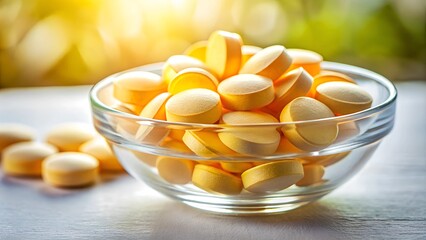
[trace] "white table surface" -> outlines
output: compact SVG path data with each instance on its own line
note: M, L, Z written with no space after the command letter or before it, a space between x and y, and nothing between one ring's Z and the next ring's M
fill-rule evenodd
M5 176L0 172L0 239L191 239L391 239L426 239L426 82L410 82L398 84L399 95L395 129L385 139L370 161L353 179L331 194L314 203L282 215L259 217L236 217L216 215L194 209L174 201L155 192L145 185L127 175L105 176L94 187L70 190L59 189L48 186L38 179L22 179ZM55 124L68 121L81 121L90 122L90 114L88 96L89 86L73 87L14 89L0 89L0 122L17 122L30 125L38 129L40 141L45 132Z

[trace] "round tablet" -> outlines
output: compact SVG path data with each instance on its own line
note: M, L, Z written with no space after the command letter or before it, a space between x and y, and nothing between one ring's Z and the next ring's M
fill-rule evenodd
M274 87L272 81L268 78L252 74L239 74L226 79L221 82L218 87L218 91L221 97L222 101L224 107L231 110L251 110L260 108L266 106L274 100Z
M197 155L203 157L213 157L217 156L216 153L215 153L212 151L205 145L199 140L191 133L193 131L186 131L182 139L183 141L189 149L190 149Z
M319 156L303 157L303 161L304 160L306 164L316 164L321 165L325 167L329 166L338 162L344 159L350 152L351 151L347 151L347 152L338 153L334 154Z
M170 130L162 126L154 126L142 123L141 123L136 133L135 138L139 141L149 144L157 144L160 142L169 134ZM166 120L165 105L167 101L171 96L169 92L165 92L158 95L147 104L144 108L139 115L140 117L156 119L161 120Z
M98 176L98 171L99 163L97 159L87 154L75 152L67 152L65 153L57 153L50 156L45 159L42 164L42 176L44 181L49 184L60 187L78 187L85 186L91 184L95 182Z
M232 155L237 154L220 141L218 134L218 133L214 132L204 131L195 131L187 130L185 134L187 139L192 139L190 140L198 143L196 144L199 144L205 147L210 152L220 156ZM186 145L190 144L187 140L188 144Z
M275 100L267 107L274 111L278 112L282 110L289 102L298 97L305 96L311 87L313 79L303 68L300 67L288 72L278 79L275 83Z
M145 106L146 105L138 105L126 103L121 103L121 105L122 105L128 109L133 113L131 114L139 115L141 111L142 111Z
M214 75L207 71L203 69L199 68L188 68L183 70L176 74L174 78L169 82L168 89L168 93L175 94L181 92L185 90L196 88L204 88L209 89L213 91L216 91L218 85L218 81Z
M359 86L351 83L345 82L327 82L317 86L316 91L315 98L323 103L329 107L334 113L338 115L342 115L349 114L367 109L371 107L373 99L371 95L366 91Z
M115 128L117 132L126 136L127 137L133 137L136 133L137 129L138 131L139 125L135 121L131 119L126 119L121 117L117 117L113 120L115 120ZM136 113L131 110L124 105L122 104L117 104L119 105L112 106L112 108L118 111L126 113L132 115L136 115Z
M256 46L248 45L243 45L241 50L242 52L242 61L241 66L245 66L243 65L253 56L263 48L261 48Z
M223 31L216 31L211 34L208 40L208 43L206 51L206 62L207 66L215 72L219 79L225 79L233 75L237 74L240 68L241 64L242 56L241 49L242 45L242 41L241 37L237 34Z
M78 151L79 147L84 143L94 138L96 134L92 127L88 124L82 123L64 123L56 126L47 132L46 138L46 142L47 142L55 146L61 151Z
M36 130L28 126L22 124L10 123L0 123L0 154L3 150L3 149L12 144L20 142L33 141L36 137Z
M201 61L200 60L190 56L182 55L175 55L168 58L163 67L162 75L167 84L168 83L176 76L176 74L185 69L190 68L200 68L210 72L212 71L208 66Z
M280 77L290 66L292 61L290 56L287 53L285 47L279 45L275 45L263 49L258 52L247 61L240 71L240 74L248 73L249 74L255 74L266 77L274 81Z
M203 62L205 62L206 58L206 51L208 42L206 41L199 41L192 44L187 48L185 49L184 54L190 56L199 60Z
M303 178L304 174L302 165L299 161L295 160L284 160L264 164L251 168L242 173L241 177L245 190L255 193L263 193L279 191L287 188L294 184Z
M167 85L163 79L157 74L149 72L139 71L132 71L130 72L126 72L116 77L113 82L114 89L113 90L113 94L115 98L124 103L134 104L140 106L144 106L152 99L160 93L165 91L167 89Z
M301 49L287 49L287 52L293 60L289 70L295 69L301 67L305 70L311 75L309 76L314 76L318 74L321 70L320 66L322 61L323 61L323 57L319 54L315 52L309 50Z
M315 97L316 89L320 84L328 82L336 81L340 81L352 83L356 84L355 80L354 80L350 77L342 73L331 71L326 70L322 70L320 73L314 76L313 81L311 88L308 93L307 96L314 98Z
M295 145L297 148L308 151L314 151L322 149L332 144L336 138L338 131L338 125L334 122L322 122L324 123L302 124L291 124L285 125L282 129L285 135L291 143ZM334 117L333 112L324 104L314 99L306 97L300 97L295 99L284 107L283 111L281 113L280 118L281 122L287 122L311 120Z
M99 161L100 169L102 171L123 171L123 169L117 158L112 151L105 139L101 137L98 137L88 141L79 147L79 151L90 155L94 157Z
M299 180L296 184L296 186L308 186L321 182L324 175L325 171L324 167L322 165L314 164L310 164L308 165L304 165L303 168L304 174L303 178Z
M221 131L218 135L221 141L228 147L238 153L250 155L267 155L275 152L279 144L281 136L275 127L256 127L232 128L230 127L225 130ZM231 125L248 124L271 123L278 123L277 119L270 115L262 112L254 112L236 111L224 114L221 120L222 123Z
M192 183L196 186L208 192L230 195L235 195L240 193L242 189L242 184L241 179L227 172L212 166L205 165L201 164L197 164L194 169L192 179Z
M241 173L252 167L253 167L253 163L249 162L227 162L221 161L220 164L221 168L226 171L232 173Z
M198 88L194 89L191 89L184 91L172 96L166 103L166 116L168 121L177 122L200 123L205 123L207 124L216 122L220 119L222 107L220 100L220 96L215 92L207 89Z
M30 142L19 142L11 145L4 149L2 156L2 167L5 174L20 176L24 176L35 177L41 176L41 165L43 160L47 157L57 152L57 148L51 145L46 143Z
M194 168L195 162L187 159L186 159L162 156L159 156L157 160L156 166L159 174L163 179L170 183L175 184L185 184L191 181L192 175Z
M291 153L295 154L303 152L303 151L298 148L291 143L285 136L281 137L280 142L279 144L276 152L278 153L293 154Z

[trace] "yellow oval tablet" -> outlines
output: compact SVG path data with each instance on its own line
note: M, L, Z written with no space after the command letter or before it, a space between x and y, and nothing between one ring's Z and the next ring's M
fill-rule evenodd
M217 156L216 153L213 152L208 148L201 142L195 137L193 136L192 131L186 131L182 139L185 144L196 154L199 156L204 157L212 157Z
M263 49L250 58L240 70L240 74L248 73L249 74L255 74L266 77L274 81L280 77L290 66L292 61L291 57L287 53L285 47L279 45L275 45Z
M108 144L105 139L101 137L98 137L88 141L79 147L79 152L85 153L94 157L99 161L100 169L102 171L124 171L121 165Z
M218 138L218 133L214 132L204 131L187 131L191 136L197 140L212 152L218 155L228 155L237 154L221 142L219 136Z
M373 99L371 95L366 91L359 86L351 83L345 82L327 82L320 85L316 88L316 93L315 98L323 103L329 107L335 114L339 115L343 115L352 113L364 110L371 107Z
M147 144L157 144L163 140L169 133L171 131L167 128L162 126L153 126L146 124L141 124L138 129L135 136L137 140ZM170 93L165 92L158 95L148 103L145 107L141 112L139 116L142 117L155 119L162 120L166 120L165 105L167 101L171 96Z
M206 61L206 51L208 42L206 41L199 41L190 45L184 52L184 54L192 57L204 62Z
M242 189L242 184L241 179L227 172L211 166L201 164L197 164L194 169L192 179L192 183L196 186L208 192L230 195L235 195L240 193Z
M98 170L99 164L98 160L91 156L87 154L75 152L68 152L64 153L57 153L50 156L45 159L42 164L42 177L45 182L54 186L63 187L78 187L85 186L91 184L95 182L98 176Z
M333 122L327 122L323 123L301 124L293 124L287 125L282 128L284 134L292 144L294 144L297 148L308 151L313 151L325 148L326 147L333 143L337 136L338 130L337 124ZM280 117L281 122L288 122L310 120L334 117L333 112L324 104L314 99L306 97L300 97L295 99L284 107Z
M311 88L308 93L307 96L314 98L315 96L317 86L318 86L323 83L335 81L340 81L352 83L356 84L355 80L354 80L350 77L342 73L331 71L326 70L322 70L320 73L314 76L313 81Z
M260 108L266 106L274 100L274 87L272 81L268 78L252 74L239 74L226 79L221 82L218 87L218 91L221 97L222 101L224 107L231 110L251 110Z
M206 62L207 66L215 72L219 79L224 79L229 77L238 73L241 65L242 56L241 49L242 45L242 41L241 37L237 34L223 31L216 31L211 34L208 40L208 43L206 51Z
M253 167L253 163L249 162L226 162L222 161L221 160L220 165L222 168L224 170L228 172L235 173L241 173L252 167Z
M295 160L284 160L264 164L251 168L242 173L241 177L245 190L255 193L261 193L274 192L282 190L287 188L294 184L303 178L304 174L302 165L299 161Z
M309 50L301 49L287 49L287 52L293 60L291 65L287 71L301 67L306 71L312 76L314 76L318 74L321 70L320 66L322 61L323 61L323 57L319 54L315 52Z
M61 151L78 151L79 147L84 143L94 138L96 134L92 127L88 124L80 123L63 123L65 124L60 124L56 126L49 130L46 136L46 142L47 142L55 146Z
M142 111L145 106L146 105L137 105L125 103L121 103L122 106L130 110L132 114L139 115L141 111Z
M347 151L347 152L338 153L334 154L319 156L303 157L304 162L305 160L304 164L316 164L321 165L325 167L329 166L338 162L345 158L350 152L351 151Z
M217 133L213 132L203 131L197 131L187 130L182 138L184 143L195 153L200 156L207 157L213 157L215 156L235 154L235 152L222 143L219 138Z
M255 127L233 128L230 127L218 134L221 141L228 147L238 153L250 155L267 155L275 152L279 144L281 136L275 127ZM260 112L254 112L236 111L224 114L221 121L226 124L236 125L241 124L271 123L278 122L274 117L268 114Z
M304 152L298 148L291 143L286 137L281 137L280 142L279 144L276 152L279 153L291 154L294 153L299 153Z
M160 93L163 92L167 89L167 85L165 81L158 75L154 73L141 71L133 71L124 73L116 77L113 82L114 87L113 92L115 98L124 103L127 103L142 106L146 105L148 102Z
M181 92L185 90L196 88L205 88L214 91L216 91L218 85L218 81L214 75L207 71L203 69L199 68L188 68L183 70L176 74L174 78L169 82L168 89L168 93L175 94Z
M191 89L184 91L172 96L166 103L166 115L168 121L177 122L200 123L205 123L207 124L216 122L220 119L222 107L220 100L220 96L216 92L206 89L197 88L195 89Z
M5 174L12 175L20 176L37 177L41 176L41 165L43 160L47 157L57 152L57 148L49 144L44 143L32 142L21 142L10 145L6 148L4 150L1 157L2 161L2 168Z
M242 61L241 66L245 66L243 65L253 56L263 48L261 48L256 46L248 45L243 45L241 51L242 49Z
M275 100L267 107L274 111L278 112L282 110L289 102L298 97L305 96L311 87L313 78L301 67L288 72L278 79L275 83Z
M297 186L308 186L321 182L324 175L325 171L324 167L322 165L314 164L310 164L308 165L304 165L303 168L304 173L304 177L297 182L296 185Z
M127 137L133 137L136 133L139 127L139 124L138 124L133 120L126 119L121 117L117 117L115 120L115 127L117 132ZM119 105L112 106L112 108L118 111L126 113L133 115L137 114L131 110L124 105L122 104L117 104Z
M185 69L190 68L200 68L210 72L212 72L212 70L205 64L201 61L200 60L190 56L182 55L174 55L169 58L165 63L163 67L162 76L164 80L168 83L176 76L176 74Z
M28 126L22 124L8 123L0 123L0 153L1 153L3 149L12 144L20 142L25 142L34 140L36 137L36 130Z
M157 160L156 166L159 174L163 179L170 183L175 184L185 184L191 181L192 175L194 168L195 162L187 159L169 157L163 156L159 156Z

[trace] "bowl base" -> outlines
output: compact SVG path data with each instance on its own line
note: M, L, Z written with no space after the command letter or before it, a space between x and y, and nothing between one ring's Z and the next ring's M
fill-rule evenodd
M164 188L160 185L154 184L150 186L157 191L169 197L192 207L213 213L224 215L229 215L248 216L253 215L257 216L264 215L282 214L305 205L313 202L330 193L333 189L329 189L309 194L285 196L280 195L262 196L262 199L256 198L246 198L242 197L241 199L231 196L227 197L223 196L199 195L193 193L189 193L185 191L180 191L176 189L172 190L168 188Z

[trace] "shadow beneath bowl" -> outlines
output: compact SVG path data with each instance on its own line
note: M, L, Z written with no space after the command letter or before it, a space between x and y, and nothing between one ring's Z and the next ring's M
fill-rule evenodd
M159 195L158 199L145 199L139 202L133 202L121 203L126 205L126 212L121 212L122 216L116 216L115 221L126 222L125 226L129 237L138 236L148 236L152 239L201 239L209 236L215 239L343 239L346 235L345 228L339 223L344 217L333 207L335 203L332 201L318 201L285 213L267 216L237 216L223 215L212 213L197 209Z

